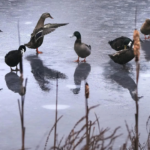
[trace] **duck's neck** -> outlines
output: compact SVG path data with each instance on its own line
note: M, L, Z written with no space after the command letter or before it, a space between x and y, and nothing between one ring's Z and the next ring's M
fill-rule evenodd
M80 34L75 37L77 38L75 43L81 43L81 35Z
M81 43L81 39L79 39L77 38L75 42L76 43L82 44Z
M129 49L132 50L133 50L132 47L133 49L134 40L133 40L131 45Z
M44 18L41 16L37 23L36 27L34 28L40 28L44 26L44 24L45 18Z

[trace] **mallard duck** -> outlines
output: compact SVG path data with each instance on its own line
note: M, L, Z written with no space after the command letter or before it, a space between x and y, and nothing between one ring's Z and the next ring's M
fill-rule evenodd
M10 67L11 71L19 71L19 69L17 68L18 62L19 64L21 60L21 56L22 57L24 52L26 51L26 47L23 45L21 45L18 50L13 50L6 54L5 58L5 62L9 67L10 65ZM11 67L15 67L16 65L16 69L14 70L11 68Z
M109 55L112 60L116 63L123 65L124 68L125 66L125 64L130 61L135 57L134 54L132 47L134 42L133 40L132 43L130 47L130 48L123 50L121 50L116 53L111 55L112 54Z
M53 17L48 13L43 13L40 18L39 21L38 21L36 26L31 35L30 41L26 44L24 45L27 46L29 48L36 49L36 52L39 54L43 52L38 51L38 47L40 47L41 46L43 42L44 36L45 35L52 32L57 28L61 26L67 25L69 23L57 24L45 24L44 26L44 23L45 19L49 17L49 18L53 19Z
M113 49L117 51L123 50L124 49L129 48L132 42L132 40L131 39L127 37L122 36L120 37L108 42Z
M145 37L145 40L150 38L150 19L146 19L142 26L140 30L142 34L143 33ZM147 39L146 35L149 35Z
M74 37L75 36L77 38L74 45L74 49L78 56L78 59L74 62L79 62L79 57L83 58L85 59L81 62L86 62L86 57L90 55L91 53L91 46L86 44L82 43L81 38L81 34L77 31L75 31L73 35L70 37Z

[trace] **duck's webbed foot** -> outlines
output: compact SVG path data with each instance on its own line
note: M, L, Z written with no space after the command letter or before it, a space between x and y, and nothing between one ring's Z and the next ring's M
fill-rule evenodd
M14 71L20 71L20 68L19 70L17 66L16 65L16 70Z
M16 69L12 69L10 66L11 71L19 71L21 70L17 68L17 67L16 65Z
M11 71L12 72L13 71L17 71L15 70L10 67Z
M78 59L75 61L73 62L79 62L79 56Z
M38 54L42 54L44 52L39 51L37 47L36 50L37 55Z
M86 58L82 61L80 62L86 62Z

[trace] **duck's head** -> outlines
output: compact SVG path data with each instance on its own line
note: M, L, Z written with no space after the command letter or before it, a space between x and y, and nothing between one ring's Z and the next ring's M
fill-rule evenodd
M48 18L54 19L53 18L50 14L51 13L43 13L41 17L45 19Z
M81 39L81 34L77 31L75 31L71 37L75 37L74 36L78 39Z
M145 23L146 22L148 24L150 24L150 19L146 19Z
M26 47L23 45L21 45L18 50L19 51L20 51L22 55L23 55L26 50Z

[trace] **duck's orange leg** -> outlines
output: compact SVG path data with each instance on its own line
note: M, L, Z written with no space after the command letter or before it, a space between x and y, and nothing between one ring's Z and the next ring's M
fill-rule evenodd
M42 54L44 52L38 51L38 48L36 48L36 53L38 54Z
M81 62L86 62L86 57L85 59Z
M78 59L74 62L79 62L79 56Z

